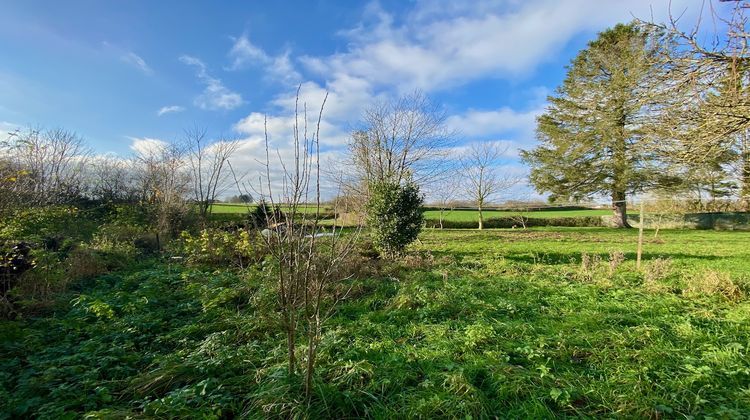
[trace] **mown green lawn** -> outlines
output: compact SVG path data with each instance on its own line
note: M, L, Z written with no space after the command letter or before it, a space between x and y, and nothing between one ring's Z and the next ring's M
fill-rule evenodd
M284 338L276 324L273 289L257 269L241 272L217 268L181 268L149 260L129 271L93 279L66 298L55 316L0 323L0 417L77 418L87 414L94 418L156 417L163 418L295 417L308 418L551 418L565 416L592 418L750 418L750 234L738 232L680 231L647 232L642 272L635 269L634 255L637 232L597 228L549 228L545 229L426 231L404 261L382 265L378 274L356 281L351 294L325 326L315 395L309 403L302 401L298 387L285 379Z

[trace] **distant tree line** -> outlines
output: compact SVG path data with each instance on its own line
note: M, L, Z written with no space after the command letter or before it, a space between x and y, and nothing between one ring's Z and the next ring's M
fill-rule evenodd
M233 138L208 141L205 130L195 129L188 130L180 141L173 143L156 143L127 159L106 155L95 155L80 136L73 132L62 129L27 128L8 133L0 144L0 216L4 217L17 210L55 205L115 204L127 203L141 205L151 215L155 227L164 233L174 230L180 219L193 210L204 221L210 212L210 205L232 185L228 163L238 144Z

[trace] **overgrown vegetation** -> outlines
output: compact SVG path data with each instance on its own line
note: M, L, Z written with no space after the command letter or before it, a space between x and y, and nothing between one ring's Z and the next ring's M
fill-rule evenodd
M667 230L646 243L644 272L634 270L635 232L583 228L516 231L431 231L399 262L379 262L361 254L352 264L373 267L352 282L352 290L328 323L320 342L312 399L306 403L297 384L286 379L286 343L273 312L276 305L275 285L266 281L264 262L243 271L204 263L186 268L168 261L133 263L126 271L76 281L73 289L57 297L56 316L29 317L1 323L0 399L4 418L27 416L58 419L70 416L117 417L368 417L534 417L571 416L680 417L685 416L739 418L750 416L749 301L750 237L742 233Z
M296 101L289 145L274 163L267 131L261 185L248 185L229 162L241 142L231 138L210 139L202 128L186 131L182 142L143 141L135 157L93 156L77 134L61 129L13 131L0 146L0 420L20 418L555 418L750 418L750 235L746 232L671 230L669 224L693 220L697 228L747 229L748 213L689 214L692 209L734 211L748 208L747 49L743 2L738 4L730 18L720 21L728 28L726 47L705 50L692 35L672 26L635 22L605 31L573 60L567 77L537 124L541 146L523 153L536 188L573 201L568 209L494 211L485 206L520 180L496 171L505 152L501 142L476 143L463 152L459 172L477 212L454 207L457 185L432 186L440 201L426 222L422 184L452 181L450 156L456 133L449 129L445 112L420 91L367 107L347 146L353 174L330 173L339 194L323 204L320 134L325 97L314 130L305 105ZM602 193L612 198L614 226L629 227L626 199L643 191L657 195L650 206L641 205L639 233L603 228L602 211L578 207L579 201ZM218 197L234 188L233 205L217 203ZM681 75L698 76L695 84L676 83ZM644 240L643 227L656 227Z

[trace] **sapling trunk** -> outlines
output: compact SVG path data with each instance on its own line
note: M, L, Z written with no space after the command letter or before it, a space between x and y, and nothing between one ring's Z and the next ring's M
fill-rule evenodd
M640 205L639 224L639 229L637 251L637 255L636 268L640 270L641 266L642 251L643 243L644 218L644 205L642 200Z
M478 229L481 230L483 229L483 220L482 203L478 204L478 214L479 218L478 223Z

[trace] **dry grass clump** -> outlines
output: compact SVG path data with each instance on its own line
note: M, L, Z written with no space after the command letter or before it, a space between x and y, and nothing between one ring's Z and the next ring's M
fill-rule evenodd
M611 277L617 269L625 260L625 254L621 251L610 251L609 256L609 273Z
M706 270L686 277L687 287L683 290L683 294L689 296L706 296L719 295L731 301L737 301L741 299L744 294L742 290L732 279L729 273L716 270Z
M428 270L434 267L436 262L434 257L432 253L428 251L421 252L415 252L409 253L404 256L401 261L402 266L408 269L415 270Z
M108 272L108 270L105 263L95 250L82 247L80 247L73 250L69 256L68 261L69 266L67 271L69 279L72 280L91 278Z
M656 258L645 265L643 273L644 275L644 285L647 290L654 292L662 292L667 290L669 288L662 282L674 273L673 261L669 258Z
M581 264L580 271L588 273L594 271L599 264L600 264L602 260L600 256L595 254L589 254L585 252L581 254Z

